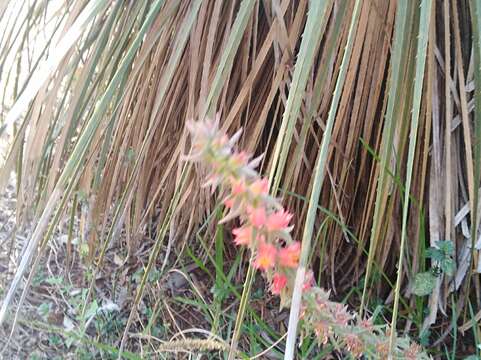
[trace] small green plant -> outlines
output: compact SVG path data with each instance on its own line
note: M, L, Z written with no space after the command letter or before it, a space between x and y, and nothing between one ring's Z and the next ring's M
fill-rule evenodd
M435 247L429 247L426 252L426 257L431 259L431 268L427 271L416 274L412 292L419 296L425 296L431 294L435 286L437 279L444 274L448 276L453 276L455 271L454 250L454 246L452 241L437 241Z
M45 273L44 272L40 270L34 276L32 280L32 286L35 287L40 286L43 281L45 281L46 277Z
M51 334L48 339L51 346L58 347L62 346L63 342L61 337L57 334Z
M454 247L453 242L448 240L449 241L437 241L436 243L437 247L431 247L427 250L426 255L428 257L435 263L432 268L436 274L444 273L449 276L453 276L455 269L455 262L453 258L454 254Z
M29 356L29 358L27 359L32 360L41 360L42 358L42 356L37 352L33 353Z
M39 305L37 309L37 313L45 320L48 316L51 310L51 303L48 303L44 302Z

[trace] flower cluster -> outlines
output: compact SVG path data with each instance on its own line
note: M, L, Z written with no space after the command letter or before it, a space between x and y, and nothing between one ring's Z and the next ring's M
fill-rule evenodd
M314 286L308 292L304 292L301 313L303 333L307 335L314 333L321 344L331 342L347 352L354 358L359 358L363 355L370 359L389 359L389 351L390 329L383 325L374 325L371 319L362 319L356 314L340 303L329 300L329 292ZM393 349L392 359L403 359L410 360L429 359L418 344L412 342L407 338L396 337Z
M226 195L223 202L229 213L220 222L225 222L236 218L240 219L240 226L232 230L234 245L248 247L255 254L253 266L262 271L270 285L270 291L281 298L281 307L289 306L300 256L300 243L292 239L291 234L293 227L291 223L293 215L284 209L278 200L269 195L269 187L268 180L260 176L256 170L262 157L253 158L244 152L234 152L234 145L241 136L240 130L231 138L219 130L217 118L215 121L192 122L186 123L192 137L192 151L187 160L204 164L210 171L206 185L214 189L221 187ZM331 342L356 358L366 355L370 358L387 358L389 346L389 332L379 325L374 325L368 320L362 320L343 305L329 300L329 292L315 286L313 272L309 271L306 275L303 291L301 316L303 333L315 335L321 345ZM393 359L423 359L427 358L418 345L412 343L406 338L395 338Z
M268 180L259 176L255 169L260 161L260 157L252 159L246 152L233 152L233 146L240 136L240 131L230 139L218 130L218 122L189 122L187 126L192 135L192 153L185 158L192 161L200 161L209 167L211 172L208 176L207 186L217 187L221 185L227 193L222 203L230 210L221 222L236 218L240 218L240 226L232 230L234 244L238 246L245 246L255 253L254 267L262 271L271 285L270 289L273 294L280 295L282 305L287 306L293 288L295 275L300 255L300 243L292 240L290 233L293 228L291 222L293 215L284 209L278 200L269 195L269 189Z

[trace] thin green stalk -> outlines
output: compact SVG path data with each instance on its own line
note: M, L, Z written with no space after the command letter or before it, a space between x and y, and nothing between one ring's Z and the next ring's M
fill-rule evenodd
M354 7L348 34L347 42L333 96L331 107L329 111L326 127L317 159L316 167L314 172L315 176L314 180L303 234L300 261L296 276L291 307L286 345L285 360L292 360L294 355L302 294L302 289L308 261L311 249L311 244L319 199L322 186L324 180L326 163L333 126L346 76L348 64L351 56L361 5L360 1L356 0Z
M142 297L146 281L152 267L160 251L162 243L173 215L175 211L185 184L186 176L189 172L191 165L183 167L180 183L169 206L166 217L163 222L156 242L153 249L143 276L135 297L132 307L122 338L120 346L120 351L124 347L128 332L134 316L136 313L136 309ZM162 80L165 87L163 91L159 91L159 96L165 96L165 89L171 82L173 74L173 70L177 64L184 49L191 29L196 18L202 0L198 0L192 4L191 11L184 21L181 32L178 39L177 46L167 66L167 69ZM121 200L125 205L132 193L134 177L140 164L140 157L143 156L143 150L147 143L149 136L143 143L127 186ZM142 27L144 30L146 24L150 26L165 0L159 0L151 9ZM125 209L119 209L118 214L123 214ZM149 132L153 133L151 127ZM119 221L123 216L118 217Z
M41 255L45 249L49 239L51 238L57 226L66 206L67 202L73 193L74 185L78 179L79 171L81 167L79 164L75 171L75 173L71 182L65 191L60 201L61 202L48 226L47 231L40 244L30 272L17 305L17 307L13 321L12 321L10 334L5 347L7 346L15 331L19 313L24 302L30 286L35 274L36 269L40 262ZM32 251L27 253L30 257L33 252ZM30 249L37 250L36 248L32 247Z
M319 67L312 92L312 97L309 109L307 113L307 117L304 119L297 144L294 152L293 159L301 159L301 155L305 148L308 133L314 119L317 115L320 104L323 97L323 87L325 87L327 77L330 70L330 66L327 66L333 59L333 55L337 49L338 42L341 35L343 19L347 8L348 2L344 1L340 2L334 22L332 32L329 38L326 42L324 50L326 62L325 61L326 66L322 66L322 63ZM291 179L297 174L299 174L302 163L300 160L292 163L290 168L286 169L286 176L284 182L284 187L289 187L291 183Z
M76 217L78 201L78 196L76 192L73 197L71 210L68 228L67 237L66 252L65 267L65 271L67 272L69 271L72 264L72 243L74 227Z
M228 360L234 360L237 350L238 342L240 337L243 320L250 294L256 270L253 266L249 266L246 277L245 283L240 301L238 312L236 318L234 332L232 337L231 344L228 357ZM252 264L254 260L254 254L251 254L251 258L248 264Z
M409 192L411 187L413 168L417 139L420 110L422 95L427 48L429 29L429 24L431 17L431 0L423 0L421 4L421 12L419 22L418 41L416 55L416 69L414 83L414 90L410 134L410 138L406 171L406 182L404 195L402 225L400 250L399 259L397 270L397 277L391 326L391 331L389 343L389 351L392 357L395 344L397 319L399 308L399 301L401 293L401 286L403 267L404 252L407 234L407 228L408 212L410 203L409 198Z
M193 164L189 163L183 167L181 182L172 200L169 205L166 216L158 234L158 238L150 254L149 259L140 283L138 287L124 331L122 337L119 349L122 353L126 341L128 332L136 314L136 310L144 292L145 285L151 270L159 254L163 244L163 241L166 235L178 204L185 187L187 178L187 176Z

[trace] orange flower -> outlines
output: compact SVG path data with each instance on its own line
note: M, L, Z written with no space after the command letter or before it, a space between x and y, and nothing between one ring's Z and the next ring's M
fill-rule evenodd
M283 209L281 210L276 212L270 215L267 220L266 225L268 231L278 231L287 228L291 219L293 215Z
M274 245L263 242L259 244L258 252L256 258L254 262L254 267L265 271L273 267L275 263L275 259L277 250Z
M231 198L228 198L224 199L224 205L228 208L232 208L234 205L234 200Z
M241 151L241 152L233 154L231 158L231 160L235 166L245 166L247 163L249 159L249 155L244 151Z
M286 276L282 274L277 273L273 275L271 288L271 292L276 295L279 295L286 285L287 283L287 278Z
M231 181L231 192L233 196L237 196L241 195L245 192L246 188L246 187L245 183L241 180L238 180L234 178L232 178Z
M281 266L283 266L293 268L297 267L298 265L300 254L300 244L299 242L295 242L282 249L279 252L279 262Z
M264 207L260 207L258 208L248 208L249 220L252 224L254 226L258 228L259 228L265 225L267 218L266 212Z
M233 229L232 232L235 237L234 239L234 243L239 246L244 245L249 246L251 242L253 233L253 231L252 227L248 226L249 227L245 227L237 228Z
M266 178L262 178L257 180L256 180L250 185L250 189L254 196L264 195L268 193L269 188L268 184L268 180Z

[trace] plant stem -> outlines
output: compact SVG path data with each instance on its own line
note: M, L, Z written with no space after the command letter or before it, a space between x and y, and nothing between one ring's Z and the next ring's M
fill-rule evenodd
M249 267L247 273L242 295L241 298L238 313L237 313L235 326L228 357L228 360L234 360L234 357L237 351L237 348L242 326L247 304L250 297L250 293L255 273L255 269L253 266L254 255L255 254L251 253L251 257L249 263Z
M321 190L325 175L325 167L329 149L330 140L339 102L347 71L348 64L351 56L355 30L360 11L360 1L356 0L353 11L349 31L346 47L342 61L339 75L337 80L333 99L329 113L324 134L317 158L316 167L314 172L315 176L313 183L302 239L302 246L299 266L297 271L289 320L288 331L284 360L293 360L294 354L301 303L302 291L306 269L311 248L311 244L319 199Z

